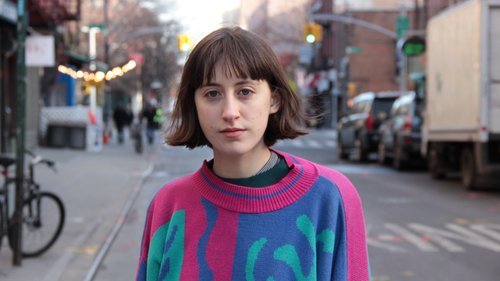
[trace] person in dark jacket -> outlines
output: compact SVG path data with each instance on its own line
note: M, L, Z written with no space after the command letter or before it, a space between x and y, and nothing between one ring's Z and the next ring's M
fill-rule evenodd
M146 119L146 133L149 144L153 144L156 130L160 128L161 124L161 111L157 105L157 102L154 100L152 100L147 103L145 107L142 111L140 115L140 120Z
M133 115L129 109L125 109L122 105L116 107L113 113L113 118L118 134L118 141L121 145L122 144L124 139L124 128L130 125L132 121L133 117Z

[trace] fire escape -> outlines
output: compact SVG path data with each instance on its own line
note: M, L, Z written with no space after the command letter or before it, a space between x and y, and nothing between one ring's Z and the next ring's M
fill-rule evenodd
M35 27L42 26L47 26L60 24L66 21L76 21L80 19L81 0L31 0L28 6L29 13L30 17L30 25Z

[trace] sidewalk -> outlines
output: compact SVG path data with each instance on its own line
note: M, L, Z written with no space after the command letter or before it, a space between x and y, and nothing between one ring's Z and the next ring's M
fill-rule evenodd
M60 196L65 204L66 212L66 222L61 236L52 248L40 257L23 259L20 268L12 265L13 255L5 238L0 253L0 280L18 281L25 280L55 281L62 280L84 280L103 246L109 244L110 235L117 230L115 225L123 219L123 213L130 202L140 189L142 182L152 171L160 146L158 140L155 147L146 147L143 155L135 154L131 140L124 144L120 145L115 142L105 145L101 152L89 152L78 150L43 148L39 149L35 152L58 162L58 172L54 173L48 168L41 166L36 171L36 178L42 185L42 189L52 191Z

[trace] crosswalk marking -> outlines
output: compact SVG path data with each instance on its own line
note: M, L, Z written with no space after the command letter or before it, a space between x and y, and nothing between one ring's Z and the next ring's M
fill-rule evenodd
M336 146L336 142L332 140L327 140L326 142L326 146L329 147L334 147Z
M370 165L344 164L334 164L332 165L327 165L327 167L336 170L345 174L362 174L366 175L381 174L393 174L397 173L397 171L388 167L375 165Z
M332 140L325 140L303 139L294 139L292 140L281 140L276 143L275 147L293 147L298 148L319 149L332 148L336 147L336 142Z
M318 141L314 140L308 140L308 142L307 142L310 147L315 148L321 148L322 146Z
M293 146L302 148L303 146L304 148L304 145L302 141L298 139L293 139L295 140L291 140L290 143Z

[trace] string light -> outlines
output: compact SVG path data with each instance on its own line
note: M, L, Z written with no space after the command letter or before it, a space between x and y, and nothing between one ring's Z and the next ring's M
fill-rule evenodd
M109 81L118 77L122 76L126 73L134 69L137 65L135 61L131 60L123 66L118 66L110 70L105 73L101 71L93 72L89 72L80 70L76 70L76 71L71 68L61 65L58 66L58 71L62 73L70 76L75 79L83 79L87 82L93 82L98 83L104 80Z

